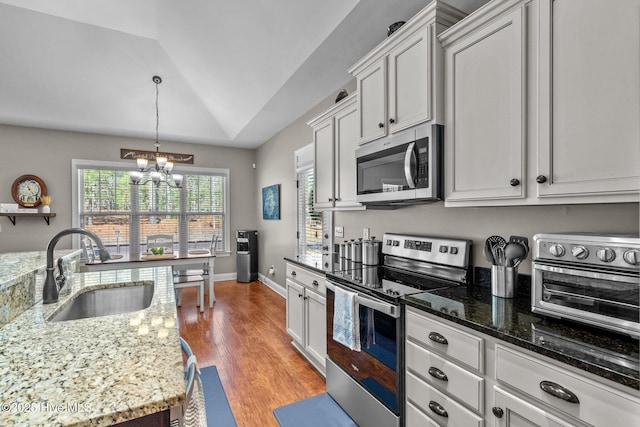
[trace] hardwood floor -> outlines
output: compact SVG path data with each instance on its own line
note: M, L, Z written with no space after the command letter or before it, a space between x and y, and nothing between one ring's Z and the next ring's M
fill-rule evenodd
M196 294L194 289L183 289L182 307L177 308L181 334L191 347L201 367L216 365L233 412L239 426L274 427L280 426L271 411L276 408L326 391L324 377L313 368L291 345L291 338L286 332L286 300L260 282L242 283L234 281L222 281L215 284L216 301L213 309L206 308L203 314L196 307Z

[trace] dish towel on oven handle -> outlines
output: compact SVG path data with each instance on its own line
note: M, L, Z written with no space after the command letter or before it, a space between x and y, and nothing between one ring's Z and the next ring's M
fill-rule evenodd
M333 339L338 342L355 351L361 351L360 338L360 330L358 308L356 300L357 293L348 291L336 286L335 289L334 310L333 329Z

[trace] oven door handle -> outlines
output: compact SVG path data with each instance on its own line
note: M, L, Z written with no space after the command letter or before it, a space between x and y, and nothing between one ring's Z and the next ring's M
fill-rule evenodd
M416 189L416 182L412 168L412 163L415 164L417 163L417 157L414 151L415 145L415 141L409 144L405 153L404 166L405 177L408 185L410 189Z
M364 306L383 313L393 318L400 318L400 307L393 304L383 302L364 295L356 291L356 296L355 300L358 305ZM326 288L334 292L335 292L336 284L327 280L325 283Z

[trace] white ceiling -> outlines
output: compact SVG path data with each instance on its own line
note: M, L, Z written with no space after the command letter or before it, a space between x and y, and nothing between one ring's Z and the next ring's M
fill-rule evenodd
M189 0L0 0L0 123L7 124L147 138L155 137L155 86L150 78L160 75L160 140L254 148L260 145L351 79L346 70L386 37L386 27L393 22L408 19L427 4L429 0ZM450 4L469 12L489 0L449 0Z

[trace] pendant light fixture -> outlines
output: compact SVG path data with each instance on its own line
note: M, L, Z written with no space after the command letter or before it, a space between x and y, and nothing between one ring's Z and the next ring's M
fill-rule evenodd
M167 157L160 155L159 150L160 146L159 137L159 108L158 104L159 90L159 85L163 80L158 76L153 76L152 80L156 86L156 135L154 144L156 149L155 164L148 167L148 161L145 157L136 159L139 171L129 171L131 185L144 185L151 181L156 187L163 183L174 188L179 188L182 186L183 176L179 174L171 174L174 166L172 162L168 161Z

